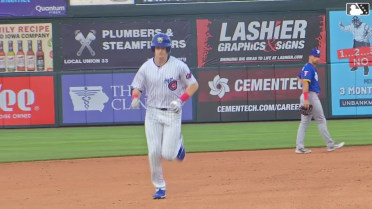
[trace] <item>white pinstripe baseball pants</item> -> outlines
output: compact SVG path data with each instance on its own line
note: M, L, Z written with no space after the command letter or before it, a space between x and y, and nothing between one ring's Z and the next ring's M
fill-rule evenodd
M150 164L151 176L153 185L158 189L166 189L166 185L165 181L163 177L163 171L161 162L162 158L170 161L175 159L177 155L182 142L181 129L181 111L178 113L168 110L162 110L155 108L147 107L145 119L145 129L147 141L148 149L148 155Z

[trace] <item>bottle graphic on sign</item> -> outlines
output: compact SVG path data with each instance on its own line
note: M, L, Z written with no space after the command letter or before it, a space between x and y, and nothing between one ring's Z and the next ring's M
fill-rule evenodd
M6 70L6 60L5 53L3 49L3 42L4 41L0 40L0 72L5 72Z
M23 51L23 42L22 40L18 40L18 50L16 55L17 61L16 59L17 63L17 71L23 72L24 70L25 72L25 55Z
M35 54L33 50L32 44L32 40L28 40L28 44L27 59L27 71L35 71Z
M44 56L44 52L42 50L42 42L41 40L37 40L37 44L36 61L36 67L37 71L44 71L45 69Z
M7 61L7 71L10 72L15 72L16 68L15 63L15 52L13 50L13 41L9 40L8 42L8 46Z

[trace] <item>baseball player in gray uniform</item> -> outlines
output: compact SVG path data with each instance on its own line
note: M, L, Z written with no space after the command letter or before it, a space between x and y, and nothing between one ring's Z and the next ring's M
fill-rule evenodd
M318 63L320 55L320 50L316 49L312 49L309 56L309 61L304 66L298 76L302 81L302 94L300 98L300 102L303 109L309 109L311 104L312 109L311 111L301 115L301 121L298 130L296 144L296 148L295 152L299 154L304 154L311 153L310 149L305 148L304 143L305 133L309 124L310 124L312 117L318 124L318 128L323 138L327 145L327 150L330 151L340 148L344 145L344 142L338 143L333 141L328 131L326 120L324 115L322 106L318 96L320 92L320 88L318 80L318 76L316 68L315 68Z
M147 141L152 182L156 189L153 199L162 199L166 197L166 183L163 176L162 164L161 163L162 158L171 161L177 158L179 161L183 161L186 153L181 132L181 116L183 103L197 91L198 87L198 83L188 67L185 63L170 55L171 45L171 41L168 35L160 33L153 37L151 45L151 49L154 53L154 57L146 61L140 68L136 74L132 83L132 100L131 107L134 109L139 108L141 93L146 89L147 100L147 104L145 120L145 130Z

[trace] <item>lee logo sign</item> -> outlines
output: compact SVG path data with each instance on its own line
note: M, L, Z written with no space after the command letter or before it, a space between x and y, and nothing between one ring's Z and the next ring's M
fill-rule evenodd
M55 124L54 94L54 85L52 76L34 76L32 77L6 77L0 78L0 125L3 126L26 125L36 125Z
M33 91L29 89L24 89L17 93L12 90L7 90L1 91L1 89L2 85L0 83L0 101L5 101L0 103L0 108L4 111L9 112L14 110L13 106L18 104L18 108L23 111L31 111L31 109L30 105L32 105L35 101L35 95Z

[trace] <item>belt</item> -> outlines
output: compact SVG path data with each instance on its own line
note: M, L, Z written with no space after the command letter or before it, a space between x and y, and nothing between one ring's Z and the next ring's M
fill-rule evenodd
M157 108L162 111L167 111L169 109L167 108Z

